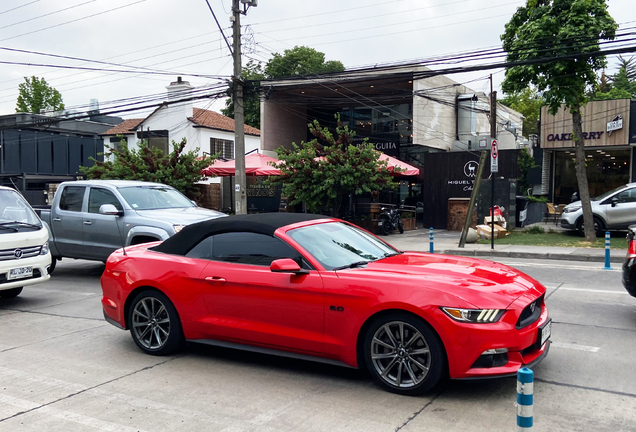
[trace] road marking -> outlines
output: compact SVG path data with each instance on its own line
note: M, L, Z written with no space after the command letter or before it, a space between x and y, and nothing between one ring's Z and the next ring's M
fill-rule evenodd
M561 287L560 286L559 291L564 290L574 291L591 292L595 293L612 294L628 295L629 294L625 291L615 291L601 290L595 289L577 288Z
M567 265L557 265L553 263L537 263L515 262L511 262L503 260L500 262L508 266L531 267L544 267L557 268L572 269L593 271L608 272L620 272L623 270L618 268L613 268L610 270L606 270L602 267L602 263L594 262L590 263L593 264L598 265L598 267Z
M552 342L551 347L570 349L589 352L593 352L595 353L600 351L600 347L588 346L570 343Z

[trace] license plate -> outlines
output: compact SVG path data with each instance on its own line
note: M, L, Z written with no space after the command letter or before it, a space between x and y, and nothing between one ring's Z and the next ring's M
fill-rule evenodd
M378 226L382 226L383 224L382 220L381 222L378 222Z
M540 330L540 346L543 346L546 341L550 338L551 334L551 326L552 322L550 319Z
M23 267L21 268L15 268L10 270L8 278L9 280L31 277L33 276L33 271L32 267Z

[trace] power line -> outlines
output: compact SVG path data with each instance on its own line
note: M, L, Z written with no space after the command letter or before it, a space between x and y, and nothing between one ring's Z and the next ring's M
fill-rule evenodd
M49 16L63 12L72 9L94 2L99 0L87 0L89 1L72 6L58 10L45 14L24 20L22 21L16 22L0 27L0 30L28 22L41 18Z
M233 55L233 51L229 43L217 18L208 0L205 0L208 7L210 11L211 12L223 39L225 42L228 48L231 55Z
M13 8L0 12L0 15L11 12L13 11L24 7L38 2L42 0L35 0L30 2Z

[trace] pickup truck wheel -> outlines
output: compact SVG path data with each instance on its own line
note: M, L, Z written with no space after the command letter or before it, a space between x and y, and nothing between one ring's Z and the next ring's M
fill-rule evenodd
M17 297L22 291L24 287L16 287L18 288L9 289L0 291L0 298L8 299Z
M56 264L58 260L58 258L56 257L52 257L52 261L50 265L48 270L48 274L51 275L55 269L56 268Z

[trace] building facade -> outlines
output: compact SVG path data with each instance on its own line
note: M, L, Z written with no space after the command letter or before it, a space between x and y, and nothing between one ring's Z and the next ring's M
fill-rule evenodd
M587 173L590 195L594 197L627 183L635 181L636 177L634 160L636 141L636 103L626 99L603 101L592 101L582 108L582 128L584 136ZM543 152L542 192L547 195L553 203L564 204L571 202L573 194L578 191L575 169L575 150L572 135L572 114L563 107L554 115L549 114L547 107L543 107L541 112L540 145Z

